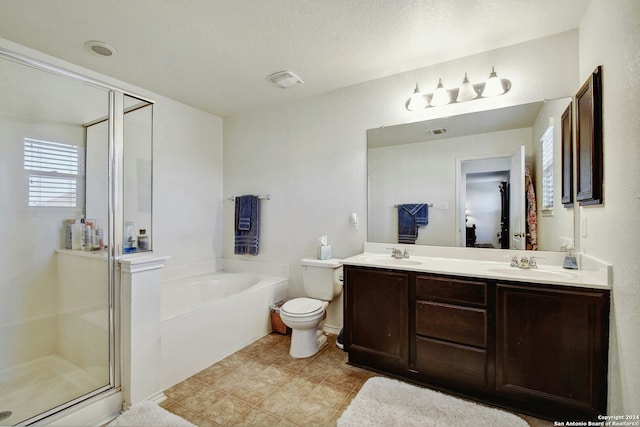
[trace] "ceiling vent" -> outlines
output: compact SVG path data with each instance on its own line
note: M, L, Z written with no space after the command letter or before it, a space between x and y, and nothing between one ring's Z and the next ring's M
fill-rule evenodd
M446 128L439 128L435 129L432 129L426 130L427 133L433 135L440 135L444 134L448 132L448 129Z
M304 82L299 76L294 73L290 71L281 71L270 75L267 78L271 83L280 88L288 88L298 83L302 84Z

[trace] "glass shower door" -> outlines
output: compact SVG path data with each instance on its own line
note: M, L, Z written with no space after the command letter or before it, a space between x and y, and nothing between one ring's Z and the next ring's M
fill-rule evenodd
M86 125L107 119L109 111L109 91L72 78L38 69L0 56L0 216L0 355L0 425L7 425L36 421L111 387L113 381L111 335L109 253L110 239L107 186L92 189L90 194L85 194L86 177L93 173L108 177L107 146L101 147L103 160L86 159L87 144L108 139L108 126L90 135ZM100 208L87 217L84 204L90 199L101 200Z

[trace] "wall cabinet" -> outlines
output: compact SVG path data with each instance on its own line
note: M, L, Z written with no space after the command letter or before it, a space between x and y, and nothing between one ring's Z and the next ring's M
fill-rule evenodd
M345 265L345 349L349 352L349 363L401 377L440 389L548 419L587 419L606 413L607 361L609 321L609 291L550 285L544 285L458 277Z

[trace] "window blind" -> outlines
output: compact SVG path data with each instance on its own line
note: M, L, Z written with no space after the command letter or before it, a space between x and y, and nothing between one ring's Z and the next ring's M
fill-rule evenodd
M553 147L553 127L549 126L546 130L541 139L542 147L542 209L549 209L553 208L554 191L553 186L553 166L554 162Z
M68 144L24 138L24 167L28 172L28 206L65 207L76 207L78 202L78 191L81 166L84 160L82 147Z

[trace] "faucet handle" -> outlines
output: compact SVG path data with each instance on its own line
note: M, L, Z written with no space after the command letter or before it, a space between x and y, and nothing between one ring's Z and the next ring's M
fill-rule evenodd
M530 268L537 268L537 259L545 259L544 257L536 256L530 256L529 260L529 264Z
M409 259L408 258L410 257L409 252L412 251L407 248L404 249L403 258Z
M510 258L510 266L513 267L518 267L519 263L519 261L517 255L513 254L515 255L508 255L504 257L506 258Z
M391 256L395 258L399 258L402 257L402 252L397 248L387 248L387 249L391 250Z

